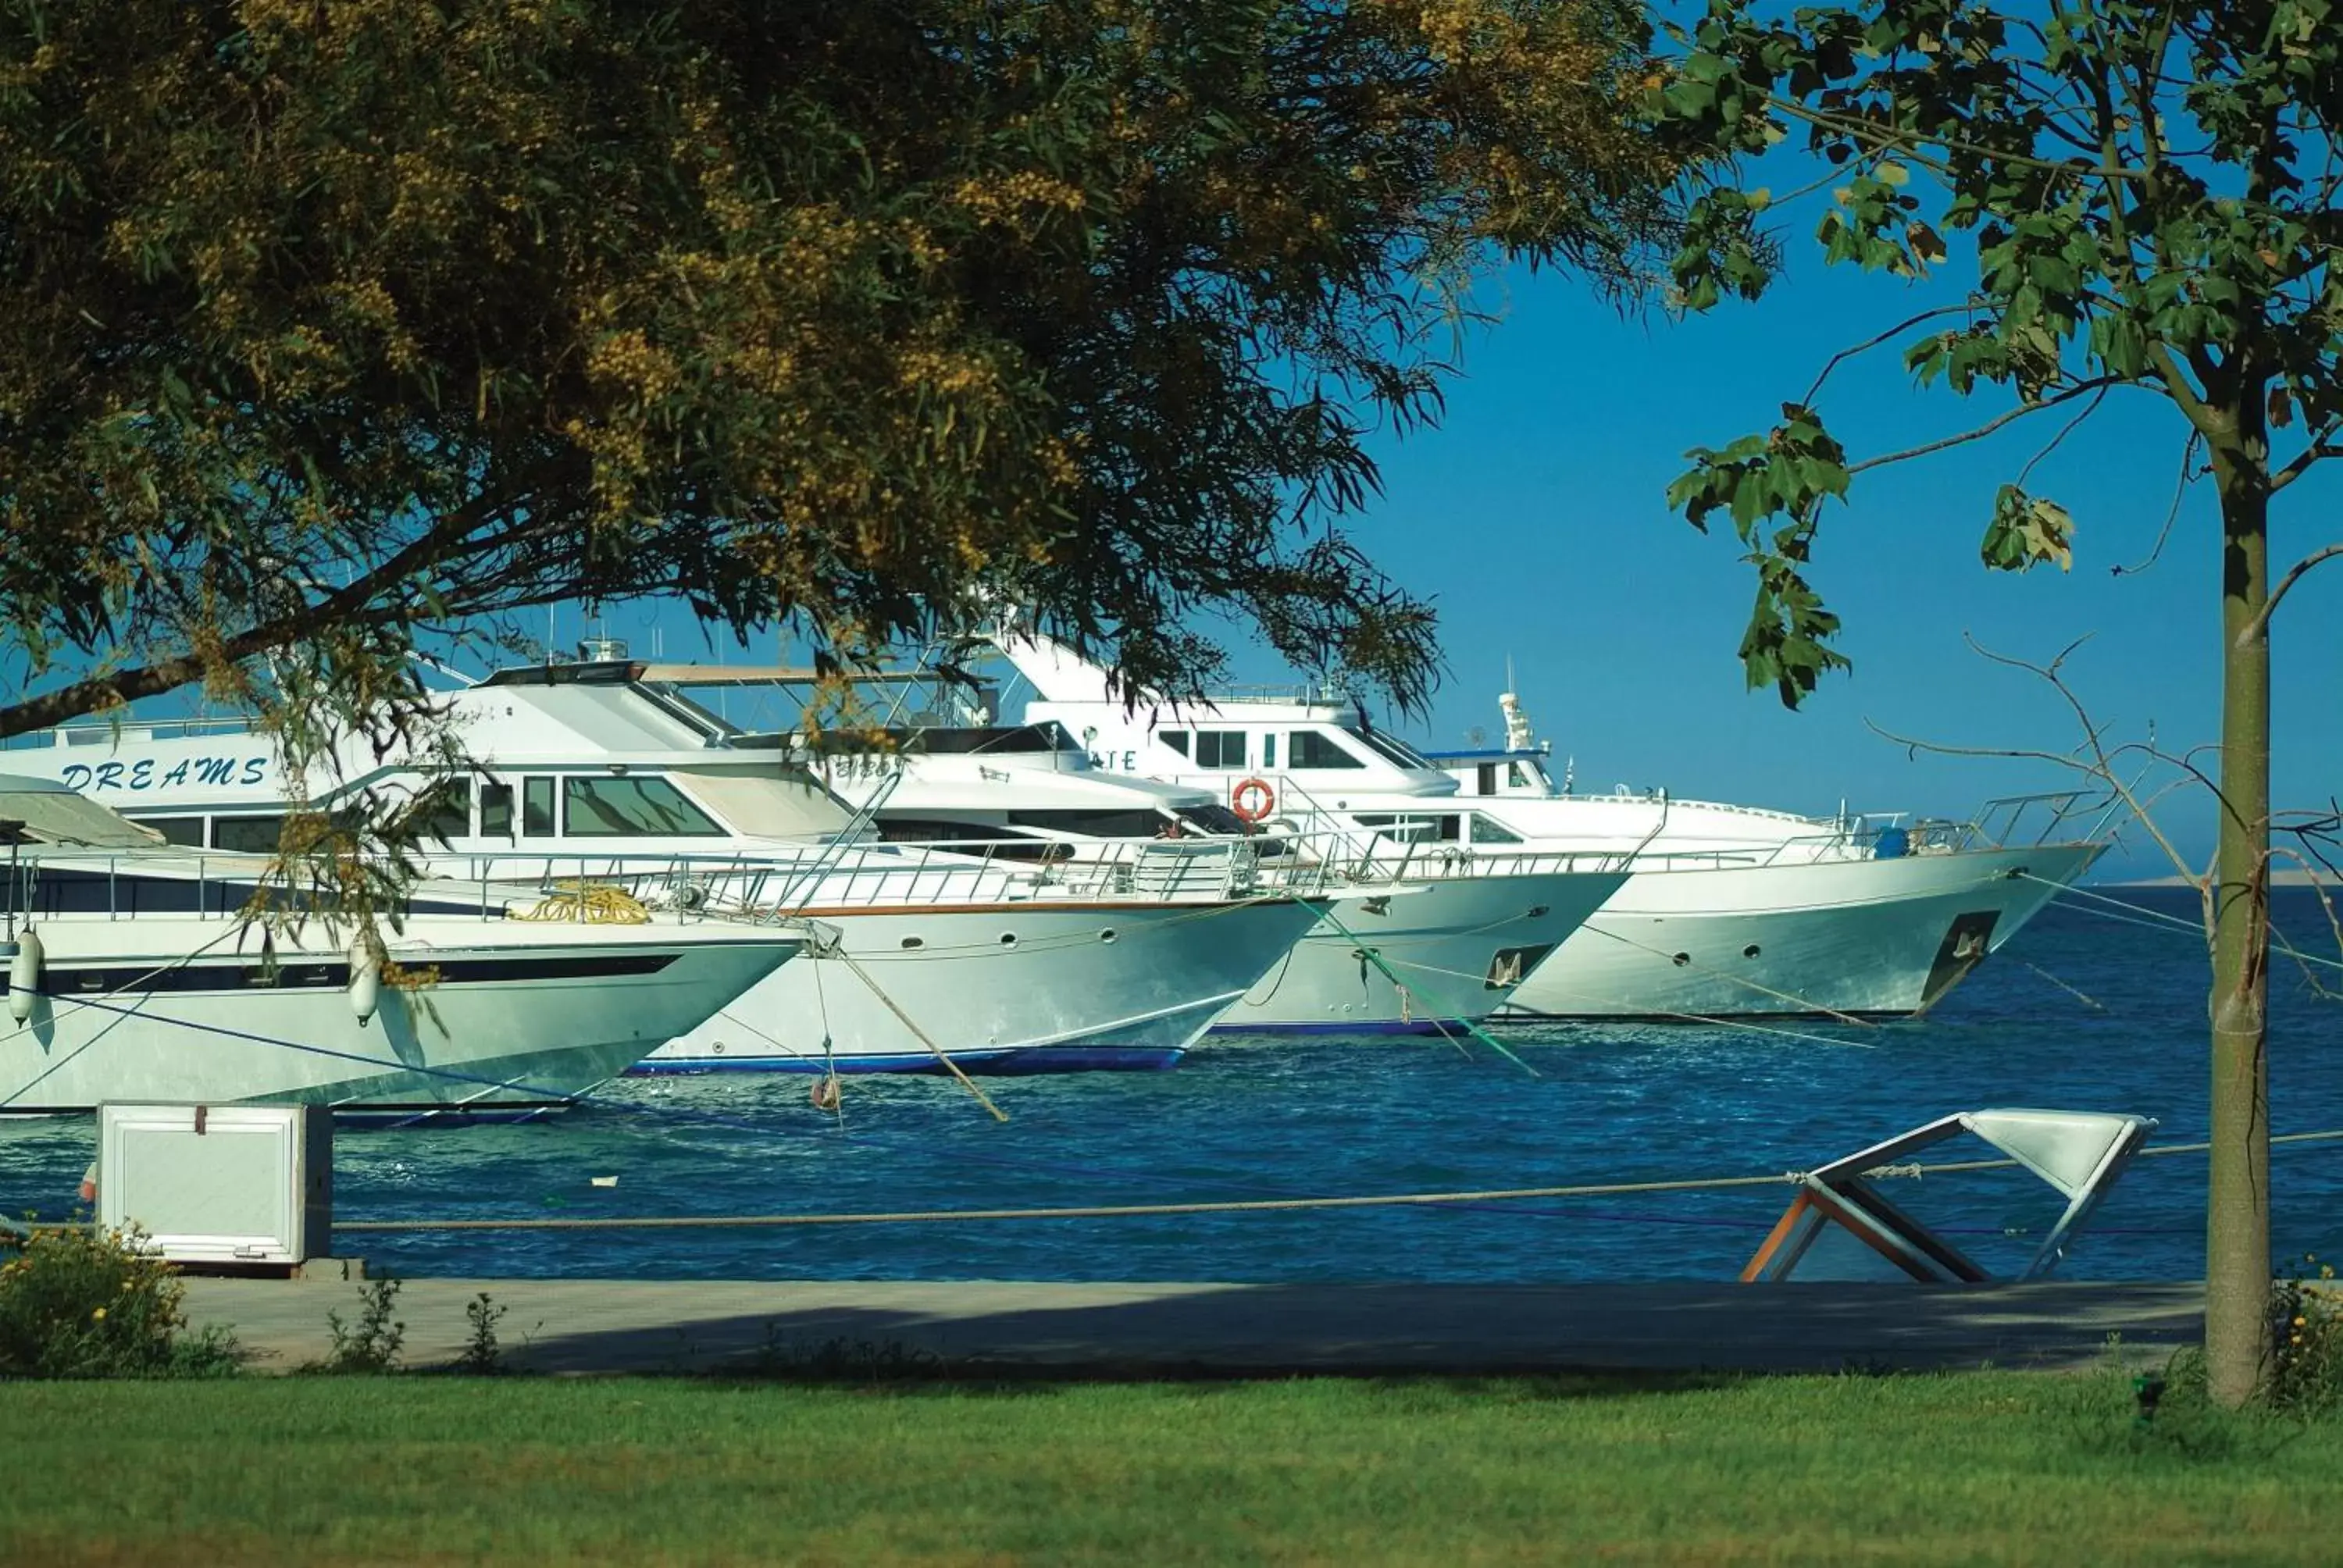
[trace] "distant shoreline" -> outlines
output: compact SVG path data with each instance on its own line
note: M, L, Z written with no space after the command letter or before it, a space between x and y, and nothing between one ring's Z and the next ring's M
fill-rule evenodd
M2343 883L2333 877L2297 868L2283 868L2272 870L2271 880L2273 886L2294 887L2320 886L2343 889ZM2125 888L2177 888L2193 885L2178 875L2094 884L2097 886Z

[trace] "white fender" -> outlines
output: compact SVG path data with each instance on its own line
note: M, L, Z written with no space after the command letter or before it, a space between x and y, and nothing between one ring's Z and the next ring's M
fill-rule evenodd
M353 942L348 954L350 975L347 992L351 1010L362 1026L369 1020L378 1007L381 983L380 959L361 940Z
M15 1022L21 1024L28 1021L36 1005L38 986L44 957L43 946L35 931L28 928L21 935L9 965L8 1012Z

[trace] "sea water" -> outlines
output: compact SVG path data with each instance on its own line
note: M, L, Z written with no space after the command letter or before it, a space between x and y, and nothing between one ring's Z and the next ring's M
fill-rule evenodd
M2207 1136L2206 954L2193 933L2079 900L2050 908L1926 1020L1874 1027L1561 1025L1499 1031L1520 1065L1479 1041L1212 1037L1176 1070L980 1081L1010 1119L997 1123L959 1084L940 1077L848 1079L840 1115L812 1105L807 1078L731 1075L623 1081L591 1104L539 1124L339 1132L335 1191L341 1220L809 1214L1147 1204L1510 1189L1775 1173L1815 1166L1951 1111L2013 1105L2141 1113L2161 1122L2149 1148ZM1071 1219L970 1219L790 1228L344 1233L337 1248L400 1275L483 1276L1478 1282L1732 1277L1791 1195L1769 1184L1717 1191L1404 1207ZM2062 1265L2066 1278L2187 1279L2203 1271L2203 1156L2137 1161ZM2272 983L2271 1119L2278 1132L2343 1129L2343 1008L2281 959ZM1996 1271L2022 1263L2064 1201L2023 1171L1897 1180L1890 1194ZM2274 1263L2343 1248L2343 1142L2281 1146L2273 1155ZM85 1118L0 1124L0 1201L12 1211L64 1212L92 1147ZM2337 955L2312 893L2280 891L2279 929L2308 953ZM2195 918L2187 890L2122 890L2125 901L2168 918ZM1969 1139L1920 1157L1953 1161L1993 1152Z

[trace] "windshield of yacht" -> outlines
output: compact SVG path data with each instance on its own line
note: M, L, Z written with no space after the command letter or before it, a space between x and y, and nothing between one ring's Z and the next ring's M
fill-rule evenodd
M668 709L671 715L697 727L711 739L728 740L746 733L728 719L687 694L680 687L667 682L637 682L636 689Z
M1555 793L1554 783L1543 762L1535 759L1517 758L1506 762L1506 787L1508 791L1551 795Z
M1362 727L1343 726L1344 732L1367 746L1382 758L1403 769L1433 770L1433 765L1404 743Z
M1179 808L1178 815L1184 823L1209 835L1236 837L1246 836L1251 830L1247 823L1228 808L1216 803Z
M1060 723L1051 721L1040 724L1013 726L925 728L911 731L890 731L910 750L920 750L931 755L1078 752L1081 749Z
M25 788L0 786L0 843L17 842L96 848L146 848L164 842L159 835L127 819L108 808L47 781L27 780Z
M846 829L854 813L809 773L793 767L757 773L696 769L673 769L669 773L703 804L721 814L734 830L752 837L779 839L819 837Z

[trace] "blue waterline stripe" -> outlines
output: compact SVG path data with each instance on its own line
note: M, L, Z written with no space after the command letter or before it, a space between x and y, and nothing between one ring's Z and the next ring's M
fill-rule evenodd
M834 1071L840 1077L888 1074L942 1075L948 1070L931 1052L820 1058L801 1055L649 1058L625 1070L628 1077L673 1077L742 1072L820 1076ZM1028 1076L1070 1071L1170 1070L1183 1055L1179 1049L1073 1045L949 1051L953 1063L970 1075Z
M1212 1035L1229 1036L1252 1034L1290 1036L1355 1035L1437 1037L1447 1038L1469 1033L1473 1022L1462 1019L1427 1020L1403 1021L1394 1020L1376 1022L1244 1023L1213 1024L1208 1032Z

